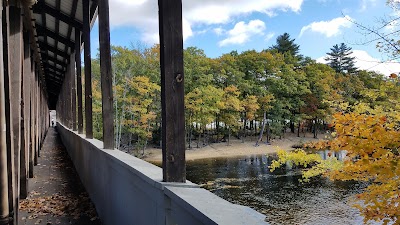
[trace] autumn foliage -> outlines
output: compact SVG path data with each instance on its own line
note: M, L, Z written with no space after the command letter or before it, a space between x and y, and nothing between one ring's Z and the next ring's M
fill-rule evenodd
M365 222L372 220L383 221L385 224L393 220L396 224L400 224L400 158L399 154L400 140L399 121L394 117L385 116L383 112L381 115L371 115L355 113L338 113L333 116L334 126L335 131L331 140L308 144L307 147L311 147L317 149L329 149L333 151L347 150L347 156L342 164L331 163L337 159L322 160L315 154L308 155L303 151L296 151L289 153L280 151L279 160L274 162L271 167L273 169L288 161L298 165L306 166L316 162L316 164L304 173L303 178L307 179L313 176L322 174L333 180L340 180L344 181L351 180L366 182L369 184L363 193L357 195L354 204L365 217Z

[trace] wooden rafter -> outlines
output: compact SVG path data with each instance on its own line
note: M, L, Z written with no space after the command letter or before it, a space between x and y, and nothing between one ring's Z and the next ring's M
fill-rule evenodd
M74 18L69 16L58 10L48 5L42 0L35 4L33 8L34 13L45 13L50 15L54 17L55 18L57 18L67 24L76 28L80 30L82 30L82 23Z
M37 24L36 27L36 28L38 32L38 36L49 37L53 38L56 42L60 42L68 46L69 47L73 48L75 45L75 43L68 38L62 36L57 32L58 31L54 32L42 26Z
M51 46L41 41L37 42L39 43L42 53L45 53L44 49L45 50L47 50L53 52L53 53L58 55L64 58L69 58L69 55L65 52L53 46Z

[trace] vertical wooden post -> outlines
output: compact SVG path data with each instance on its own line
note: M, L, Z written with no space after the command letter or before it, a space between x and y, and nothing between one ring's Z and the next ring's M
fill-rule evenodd
M90 36L90 13L89 0L83 0L83 35L84 47L85 79L85 111L86 133L86 138L93 139L92 106L92 92L91 69L91 59Z
M37 142L37 150L36 165L38 164L37 158L40 157L41 146L40 131L40 84L39 71L37 71L36 76L36 105L35 109L36 111L36 124Z
M40 65L37 65L36 69L35 67L34 82L34 124L35 142L35 151L34 164L35 166L38 164L39 150L40 143L39 143L38 124L38 93L39 95L38 88L38 71L40 67Z
M4 52L3 43L3 31L0 35L0 225L7 225L9 220L9 213L8 190L8 183L7 152L6 131L5 98L5 90L4 88L6 84L4 78L4 71L3 50ZM3 22L5 22L3 19L3 1L0 1L0 17L2 20L0 23L0 31L4 30L3 29Z
M78 118L78 133L81 134L83 133L83 112L82 107L83 103L82 94L82 86L81 65L81 42L80 31L77 29L75 29L75 41L76 45L75 52L76 70L77 84L77 88Z
M185 125L184 102L184 86L183 53L182 20L182 4L181 0L158 0L159 10L159 23L161 67L161 88L162 110L162 142L163 164L163 180L166 182L186 182L185 145Z
M76 104L76 82L75 63L75 53L72 53L70 57L70 66L71 92L71 104L72 106L71 111L72 117L71 115L72 123L72 129L73 131L77 131Z
M8 188L7 186L8 194L8 201L9 214L8 212L9 217L13 217L14 201L14 190L15 182L13 174L14 174L14 168L13 139L13 131L11 111L10 92L10 76L9 69L10 65L9 56L9 39L10 31L9 10L9 6L4 6L2 14L2 21L3 47L4 77L5 103L6 125L6 134L7 156L7 166Z
M64 77L65 77L63 84L63 90L65 94L66 105L65 109L66 117L67 122L66 125L69 129L72 129L71 122L71 100L70 91L71 93L70 87L71 89L70 80L71 76L70 72L70 68L68 67Z
M9 7L10 30L9 49L10 71L9 69L11 87L10 85L11 110L13 125L12 123L13 128L14 158L14 169L15 167L14 176L15 181L14 192L14 199L15 203L14 214L14 220L18 209L17 207L19 199L19 181L20 169L19 165L20 161L20 156L21 120L21 89L22 67L22 24L21 7L13 5Z
M30 144L29 163L29 178L33 178L34 163L35 155L35 141L34 122L34 80L35 62L31 62L31 67L29 77L29 83L30 91L29 89L30 95L30 105L29 109L30 119Z
M102 105L103 127L103 140L105 149L114 149L114 124L113 101L112 76L111 59L110 33L109 18L109 0L98 0L99 7L98 5L99 15L98 14L99 23L100 62L101 78Z
M22 90L23 104L22 103L23 111L24 124L23 122L24 131L21 134L23 138L21 138L21 146L24 145L24 148L21 148L21 158L20 162L21 168L20 166L21 171L20 184L20 198L27 198L27 182L29 167L29 160L30 134L29 111L30 103L29 99L30 95L30 80L29 78L31 74L31 64L29 38L29 34L25 32L24 37L24 53L23 76L23 80L22 78L23 84Z

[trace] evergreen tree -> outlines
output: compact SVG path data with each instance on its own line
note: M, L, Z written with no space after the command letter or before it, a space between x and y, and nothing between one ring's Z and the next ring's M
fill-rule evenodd
M300 46L294 43L295 39L291 39L289 34L287 33L285 33L277 37L276 42L276 44L271 47L271 50L275 50L282 54L288 54L293 57L298 57L299 49Z
M352 48L343 43L339 44L341 45L335 44L330 50L332 51L327 53L328 56L324 59L329 62L328 65L333 68L336 72L341 73L353 73L357 71L357 69L355 66L355 57L350 56L353 52L352 53Z

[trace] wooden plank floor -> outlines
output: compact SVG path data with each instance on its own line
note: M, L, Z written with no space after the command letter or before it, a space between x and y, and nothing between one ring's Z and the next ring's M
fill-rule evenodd
M95 209L88 196L85 190L61 141L55 128L50 128L46 138L41 152L41 156L38 161L38 165L34 169L34 178L28 180L28 199L20 201L19 220L19 224L35 225L40 224L50 225L54 224L69 225L73 224L80 225L99 225L101 223L97 216Z

